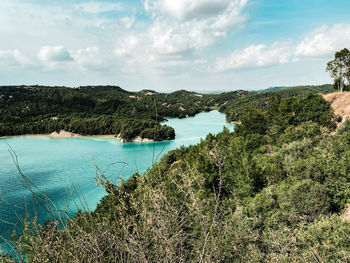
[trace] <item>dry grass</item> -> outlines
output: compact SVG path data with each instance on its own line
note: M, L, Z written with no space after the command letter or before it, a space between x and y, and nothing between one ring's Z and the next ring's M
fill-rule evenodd
M342 219L346 221L350 222L350 205L349 203L341 216Z
M342 121L338 124L338 128L342 126L348 118L349 120L350 118L350 92L334 92L336 93L325 94L327 95L322 95L326 101L328 101L331 105L336 115L341 117Z

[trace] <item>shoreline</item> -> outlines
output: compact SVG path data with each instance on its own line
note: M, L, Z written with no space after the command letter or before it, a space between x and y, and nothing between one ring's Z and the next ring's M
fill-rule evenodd
M39 137L48 138L54 138L61 139L68 138L66 139L75 138L99 138L103 139L104 138L109 139L113 139L118 140L122 143L127 143L132 142L130 143L145 142L155 142L155 140L150 139L146 138L142 138L138 136L130 140L127 140L123 138L120 138L119 134L118 136L112 134L102 135L82 135L61 130L60 133L55 132L51 133L43 134L28 134L18 135L4 136L0 136L0 139L4 139L20 137L30 137L41 138Z
M37 137L54 138L111 138L120 140L114 135L86 135L66 136L53 136L50 134L24 134L22 135L16 135L4 136L0 136L0 139L14 138L19 137Z

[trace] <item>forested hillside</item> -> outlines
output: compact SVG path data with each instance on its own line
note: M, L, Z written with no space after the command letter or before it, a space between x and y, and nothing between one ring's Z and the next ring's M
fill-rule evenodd
M313 94L295 97L293 92L287 91L290 96L278 93L265 99L264 94L249 94L249 98L264 97L264 107L252 109L240 114L240 122L232 134L227 129L215 136L210 134L197 145L171 151L143 175L135 174L119 186L111 184L101 173L98 180L108 193L94 212L81 211L62 228L59 220L48 221L43 227L33 222L28 222L23 233L14 235L19 257L24 256L31 262L243 262L350 262L350 222L341 217L350 201L350 121L346 123L336 134L331 135L339 120L328 103L319 95Z
M251 92L243 98L239 100L230 100L226 103L220 106L220 111L225 113L228 121L239 121L241 117L246 111L248 109L254 109L258 108L264 111L268 106L268 102L271 97L277 96L282 98L291 97L304 97L310 94L316 94L320 93L325 94L333 92L334 90L333 86L329 84L325 85L319 86L311 86L289 87L291 88L284 87L272 88L265 91L259 92Z
M31 134L44 134L58 132L62 129L67 131L84 135L118 135L126 140L130 140L138 136L156 140L174 139L175 133L172 128L158 123L168 117L177 117L181 118L191 116L203 111L208 111L215 108L225 113L229 121L238 120L243 112L253 107L264 108L268 99L277 94L282 97L291 96L301 97L313 93L327 93L330 89L330 85L316 87L304 87L268 92L249 92L241 90L219 94L200 94L183 90L170 93L160 93L149 90L143 90L139 92L129 92L115 86L93 86L73 88L61 87L23 86L0 87L0 136Z
M128 92L118 87L107 86L71 88L61 87L43 87L37 86L23 87L0 87L0 135L41 134L55 131L59 132L62 129L83 135L97 135L114 134L126 139L131 139L137 136L158 140L171 139L175 136L174 131L171 127L158 125L166 116L175 117L183 117L201 112L209 109L208 102L192 93L184 91L171 94L162 94L151 91Z

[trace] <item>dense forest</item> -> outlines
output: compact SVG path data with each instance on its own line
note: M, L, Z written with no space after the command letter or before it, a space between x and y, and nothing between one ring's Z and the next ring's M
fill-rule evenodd
M99 174L99 181L108 193L93 212L83 211L64 221L57 218L40 225L34 221L26 222L23 233L12 235L16 244L17 260L25 259L29 262L257 262L350 262L350 223L341 216L350 202L350 121L346 122L341 129L335 130L340 119L323 97L314 93L331 91L332 86L281 89L265 92L244 92L230 93L234 98L228 102L226 94L202 96L206 107L217 106L233 120L240 120L233 133L225 129L217 135L210 134L197 145L171 151L144 174L135 174L119 185L111 184L103 174ZM159 113L163 116L171 113ZM7 257L7 262L13 261Z
M293 97L304 97L310 94L315 94L320 93L324 94L329 93L335 91L332 85L326 84L328 85L316 86L310 86L292 87L288 88L284 87L271 88L261 92L251 92L242 98L238 100L228 100L227 103L220 105L220 111L225 113L228 121L239 121L241 117L246 111L248 109L258 108L264 111L268 106L268 102L272 97L277 96L282 98Z
M175 135L173 128L158 124L167 117L181 117L192 116L202 111L208 111L213 103L212 99L193 92L182 91L166 94L148 90L137 92L129 92L115 86L80 87L76 88L31 86L21 86L17 87L0 87L0 136L31 134L44 134L54 132L58 132L62 129L67 131L84 135L102 135L111 134L118 135L127 140L132 139L137 136L158 140L173 139Z
M143 90L139 92L128 92L116 86L93 86L73 88L61 87L26 86L7 86L0 87L0 136L5 136L31 134L45 134L64 130L82 135L118 135L127 141L137 137L159 140L173 139L175 135L174 129L166 125L159 124L168 117L177 117L182 118L195 115L200 112L218 109L226 114L228 121L237 120L246 109L254 106L264 108L269 98L277 94L283 97L294 95L300 97L313 93L321 92L326 93L332 90L331 85L326 86L304 87L277 90L266 92L249 92L241 90L219 94L200 94L183 90L170 93L160 93L150 90Z

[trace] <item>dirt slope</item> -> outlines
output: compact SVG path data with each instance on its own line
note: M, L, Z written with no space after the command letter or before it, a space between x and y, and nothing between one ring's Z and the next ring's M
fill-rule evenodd
M325 94L327 95L322 95L326 101L330 102L330 103L335 112L335 114L342 117L342 122L338 124L338 128L347 120L345 119L350 119L350 92L334 92L336 93Z

